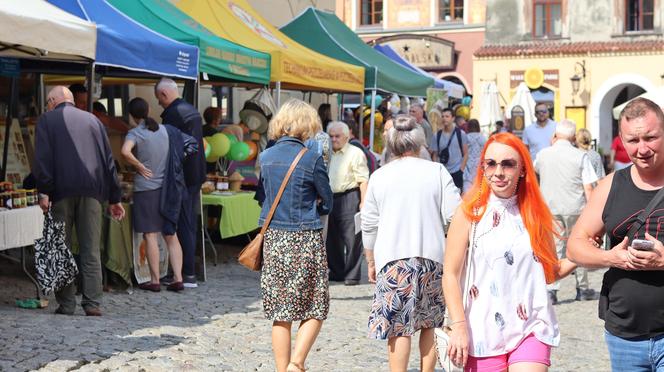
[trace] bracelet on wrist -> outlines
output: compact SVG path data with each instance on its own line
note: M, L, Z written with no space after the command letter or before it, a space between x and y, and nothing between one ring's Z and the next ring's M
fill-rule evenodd
M464 319L462 320L454 321L450 323L449 324L448 326L450 327L456 324L464 323L467 321Z

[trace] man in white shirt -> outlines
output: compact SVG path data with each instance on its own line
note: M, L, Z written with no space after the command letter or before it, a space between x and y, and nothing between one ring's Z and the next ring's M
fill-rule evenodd
M539 151L534 166L540 177L540 186L543 196L560 227L560 239L556 239L557 254L561 258L566 257L566 244L572 229L591 194L593 185L598 179L586 152L576 148L572 145L575 139L576 127L575 123L564 119L556 128L552 146ZM591 300L597 298L594 290L590 289L586 269L577 268L575 272L577 293L576 300ZM557 301L557 293L560 283L549 284L549 295L555 305Z
M329 175L331 188L334 195L333 209L328 221L328 232L326 242L327 255L331 281L344 281L346 285L358 285L361 275L361 268L362 240L360 235L355 233L355 214L359 212L365 197L369 175L367 160L363 151L349 143L350 133L349 127L344 122L329 122L327 130L332 142L332 153L329 166Z
M556 122L550 119L550 114L547 104L543 103L538 103L535 108L536 122L526 127L522 137L523 142L529 149L532 160L534 161L539 151L550 146L556 127Z

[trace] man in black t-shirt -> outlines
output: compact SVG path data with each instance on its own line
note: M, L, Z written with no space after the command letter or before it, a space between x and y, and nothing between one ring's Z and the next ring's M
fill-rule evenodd
M613 371L647 371L664 369L664 276L661 271L664 267L664 225L660 222L664 216L664 201L659 203L645 219L642 225L633 236L627 236L630 229L653 198L664 185L664 113L653 101L637 97L622 110L620 117L620 137L634 165L609 175L600 181L572 231L568 244L568 258L579 265L592 268L609 267L604 277L599 306L599 316L605 321L606 337ZM592 241L608 232L612 248L606 252ZM650 250L638 250L633 247L632 239L644 239L654 243Z

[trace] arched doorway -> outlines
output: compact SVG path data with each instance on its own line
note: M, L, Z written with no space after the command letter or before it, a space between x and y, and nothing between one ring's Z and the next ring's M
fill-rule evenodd
M446 80L462 86L464 88L466 96L467 95L473 95L471 91L469 90L469 86L466 81L464 77L457 73L452 72L448 72L446 73L441 73L436 76L440 79L445 80Z
M613 118L612 111L614 107L645 92L655 88L654 84L646 78L637 74L622 74L611 77L602 84L593 97L591 105L591 117L589 129L594 137L598 140L599 145L606 154L610 149L611 142L617 132L617 121Z

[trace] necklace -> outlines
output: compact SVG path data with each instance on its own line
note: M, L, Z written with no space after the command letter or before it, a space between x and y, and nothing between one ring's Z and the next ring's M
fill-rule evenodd
M492 231L498 226L499 226L505 214L508 209L516 204L516 199L513 200L508 200L503 207L502 211L499 213L495 208L492 212L492 222L491 227L487 230L478 235L477 235L475 230L473 244L475 248L478 240ZM476 222L473 228L476 229L478 223Z

